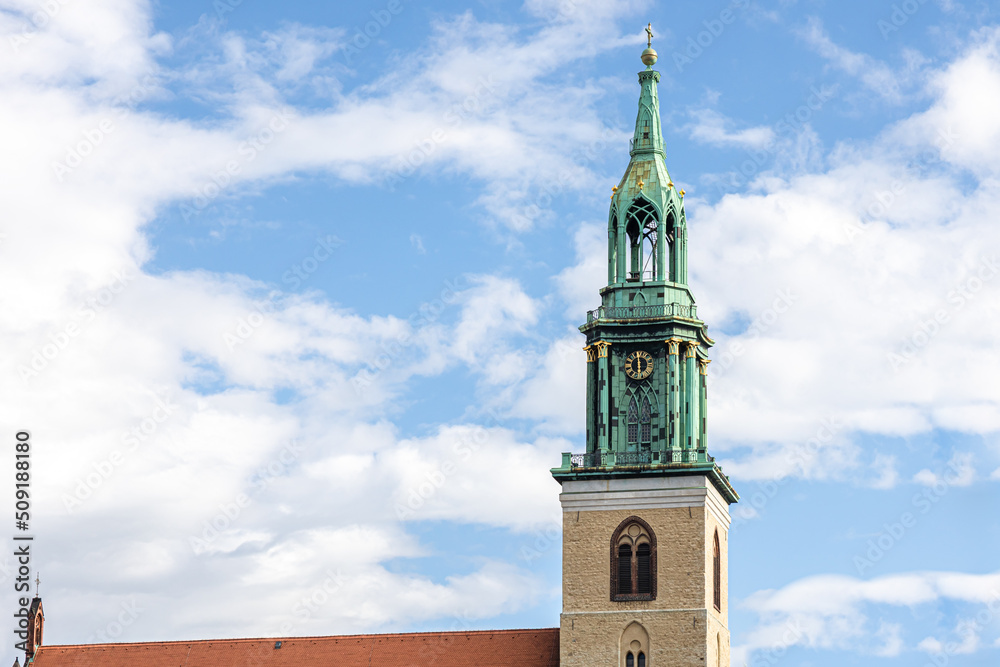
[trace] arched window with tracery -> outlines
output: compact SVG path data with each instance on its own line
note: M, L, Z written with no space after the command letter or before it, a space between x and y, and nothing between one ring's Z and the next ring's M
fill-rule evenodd
M640 197L629 209L626 216L625 229L629 245L629 258L628 281L652 280L657 277L656 252L658 240L658 215L655 207L649 200Z
M656 543L655 536L650 526L640 518L633 516L623 521L613 533L611 543L611 601L631 601L654 600L656 596Z
M627 441L629 445L641 445L646 448L651 447L652 429L652 407L647 395L633 395L629 402L626 418L627 428Z
M713 572L713 602L716 610L721 611L721 555L718 531L716 530L714 535Z
M647 656L650 650L649 635L645 628L636 621L631 621L623 631L620 640L620 656L619 667L647 667Z

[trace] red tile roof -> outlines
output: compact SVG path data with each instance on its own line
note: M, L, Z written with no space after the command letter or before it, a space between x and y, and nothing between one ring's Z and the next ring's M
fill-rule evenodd
M249 639L40 646L31 667L371 667L559 667L559 628L548 629L366 635L291 638Z

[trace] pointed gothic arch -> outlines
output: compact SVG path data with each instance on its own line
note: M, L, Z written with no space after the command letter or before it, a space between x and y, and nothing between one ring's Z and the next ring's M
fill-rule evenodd
M657 585L657 566L656 537L648 523L636 516L631 516L621 522L612 535L611 544L611 569L610 596L612 601L647 601L656 599Z
M618 271L618 211L616 206L612 204L609 216L608 232L609 236L608 243L608 285L619 282Z
M666 264L663 268L662 279L671 282L677 282L676 275L677 275L676 264L678 260L676 238L677 217L675 213L674 206L669 205L665 216L664 233L664 241L666 244L665 260Z
M642 624L637 621L632 621L623 630L620 639L620 667L648 667L647 657L650 652L650 644L649 633Z
M652 389L648 386L639 385L631 388L625 393L626 419L626 439L625 443L627 447L647 450L652 447L654 434L658 425L658 418L656 397Z
M657 278L656 252L659 242L659 227L660 213L656 204L641 194L631 204L625 215L624 229L627 239L629 251L628 259L627 280L633 282Z

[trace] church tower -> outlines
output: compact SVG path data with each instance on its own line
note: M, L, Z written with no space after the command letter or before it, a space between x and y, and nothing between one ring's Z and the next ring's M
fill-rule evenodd
M647 68L638 74L641 90L629 165L612 195L608 223L608 284L600 291L601 305L589 313L581 331L587 336L586 453L563 455L562 465L551 472L562 488L563 534L563 610L560 623L560 667L730 667L729 648L727 572L729 505L740 498L707 449L706 350L713 345L688 285L687 232L682 190L676 190L667 171L657 92L656 52L651 48L652 29L648 26L649 43L641 58Z

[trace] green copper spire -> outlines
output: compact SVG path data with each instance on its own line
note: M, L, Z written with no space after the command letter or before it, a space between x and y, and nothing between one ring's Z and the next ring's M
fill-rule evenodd
M608 221L608 284L600 292L601 306L587 313L587 322L579 328L587 337L587 441L585 454L564 454L563 464L552 471L557 480L618 477L705 474L728 502L737 502L738 496L707 450L707 349L714 344L698 315L694 297L688 285L687 229L682 190L676 190L667 170L657 91L660 74L652 69L658 58L651 46L652 28L647 25L647 47L641 55L646 68L638 74L641 89L634 136L630 143L629 163L619 184L613 188Z
M641 87L639 107L630 154L632 156L645 153L658 153L661 157L665 157L658 101L657 84L660 79L660 74L652 69L652 65L657 62L657 52L651 48L652 31L650 23L646 28L647 36L647 49L643 51L641 58L643 63L647 65L647 69L638 74Z

